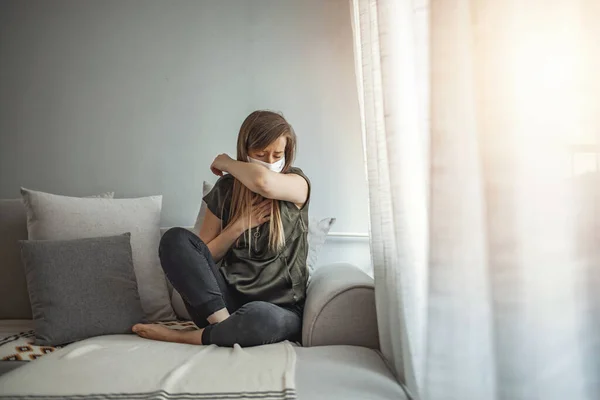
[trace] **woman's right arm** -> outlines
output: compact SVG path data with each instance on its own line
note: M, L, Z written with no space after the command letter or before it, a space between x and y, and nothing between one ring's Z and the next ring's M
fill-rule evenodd
M222 221L217 217L207 208L205 216L199 234L200 238L207 246L215 262L219 262L235 242L246 230L260 225L270 219L270 201L266 201L252 208L252 215L249 222L247 218L241 218L234 222L227 225L226 229L221 230Z
M221 230L221 220L217 217L208 208L207 210L199 234L200 238L207 246L215 262L217 262L222 258L237 239L244 231L240 223L229 224L225 229Z

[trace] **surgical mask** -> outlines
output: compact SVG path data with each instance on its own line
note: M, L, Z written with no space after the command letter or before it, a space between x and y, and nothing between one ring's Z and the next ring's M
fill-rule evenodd
M279 173L282 171L285 165L285 157L283 157L278 161L272 164L268 163L249 157L248 158L248 162L264 166L265 167L274 172Z

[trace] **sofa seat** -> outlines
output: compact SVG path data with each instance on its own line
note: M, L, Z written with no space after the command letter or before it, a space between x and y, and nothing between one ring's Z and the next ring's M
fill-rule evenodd
M401 387L385 364L378 351L363 347L343 345L333 346L307 347L294 346L297 358L296 367L296 390L298 399L366 399L407 399ZM43 396L44 392L43 382L49 382L53 385L67 385L74 380L85 385L86 381L102 380L103 387L110 393L111 365L101 363L92 367L96 372L106 367L106 373L90 374L85 367L77 369L77 376L73 376L72 370L68 376L56 366L63 362L61 354L68 351L69 346L50 353L37 361L2 361L4 371L14 369L0 377L0 388L11 389L11 377L15 377L18 381L22 381L24 376L29 380L28 372L36 376L44 376L45 379L37 381L34 392ZM152 347L152 343L158 343L132 335L110 335L86 340L86 347L94 346L96 341L104 346L108 343L119 345L143 344L148 351L157 351L160 346ZM19 333L31 328L31 321L14 321L3 321L0 328L4 338L6 333ZM4 393L0 389L0 399ZM156 359L160 359L159 353Z
M361 399L378 400L390 399L401 400L409 400L400 385L386 365L378 351L363 347L339 345L337 346L300 347L295 348L297 357L296 372L297 399L304 400L334 399L357 400Z

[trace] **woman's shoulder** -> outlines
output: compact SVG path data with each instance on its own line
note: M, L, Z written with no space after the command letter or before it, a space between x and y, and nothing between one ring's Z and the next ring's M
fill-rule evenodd
M219 191L220 192L224 194L231 191L233 187L234 182L234 178L233 175L229 174L224 174L226 175L221 176L214 185L213 190Z
M231 192L234 184L234 179L232 175L227 174L220 177L212 186L209 191L205 196L206 197L210 198L214 197L218 197L222 198Z
M219 178L215 184L216 185L224 185L222 186L229 185L233 185L234 179L233 175L229 174L224 174L223 176L219 177Z
M300 215L307 219L308 208L308 204L310 200L311 188L311 184L310 180L306 175L301 168L297 167L291 167L284 173L289 174L295 174L300 176L305 179L308 185L308 193L306 201L303 206L299 208L297 204L290 202L284 201L280 202L286 206L284 207L290 211L287 213L295 217L294 218L298 215Z
M296 166L290 166L286 172L287 173L300 173L304 174L301 168L300 168Z
M310 184L310 180L301 168L293 166L289 166L291 167L284 173L291 174L296 174L301 176L305 179L306 179L309 184Z
M234 180L233 176L229 175L224 175L218 179L211 189L203 198L208 207L214 215L218 216L223 219L222 211L228 211Z

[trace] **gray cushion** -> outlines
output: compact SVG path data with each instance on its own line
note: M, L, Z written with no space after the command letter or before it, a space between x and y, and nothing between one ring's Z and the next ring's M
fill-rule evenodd
M349 264L336 264L322 267L316 270L307 291L307 298L304 311L303 330L303 346L341 345L351 345L368 347L374 349L379 349L379 345L373 280L357 267Z
M0 319L32 319L31 308L27 291L26 282L22 266L18 241L28 239L26 212L21 199L18 199L0 199ZM114 192L107 192L96 197L109 198L114 197Z
M149 320L171 320L175 318L171 305L165 277L158 258L158 248L160 236L160 222L162 202L162 196L156 196L133 199L96 199L68 197L22 189L22 195L27 212L29 240L63 240L115 235L131 231L131 243L134 265L142 306Z
M22 258L32 307L36 339L34 343L38 345L60 345L94 336L130 333L133 325L143 320L144 316L139 297L133 263L130 241L130 233L116 236L69 240L21 241Z

